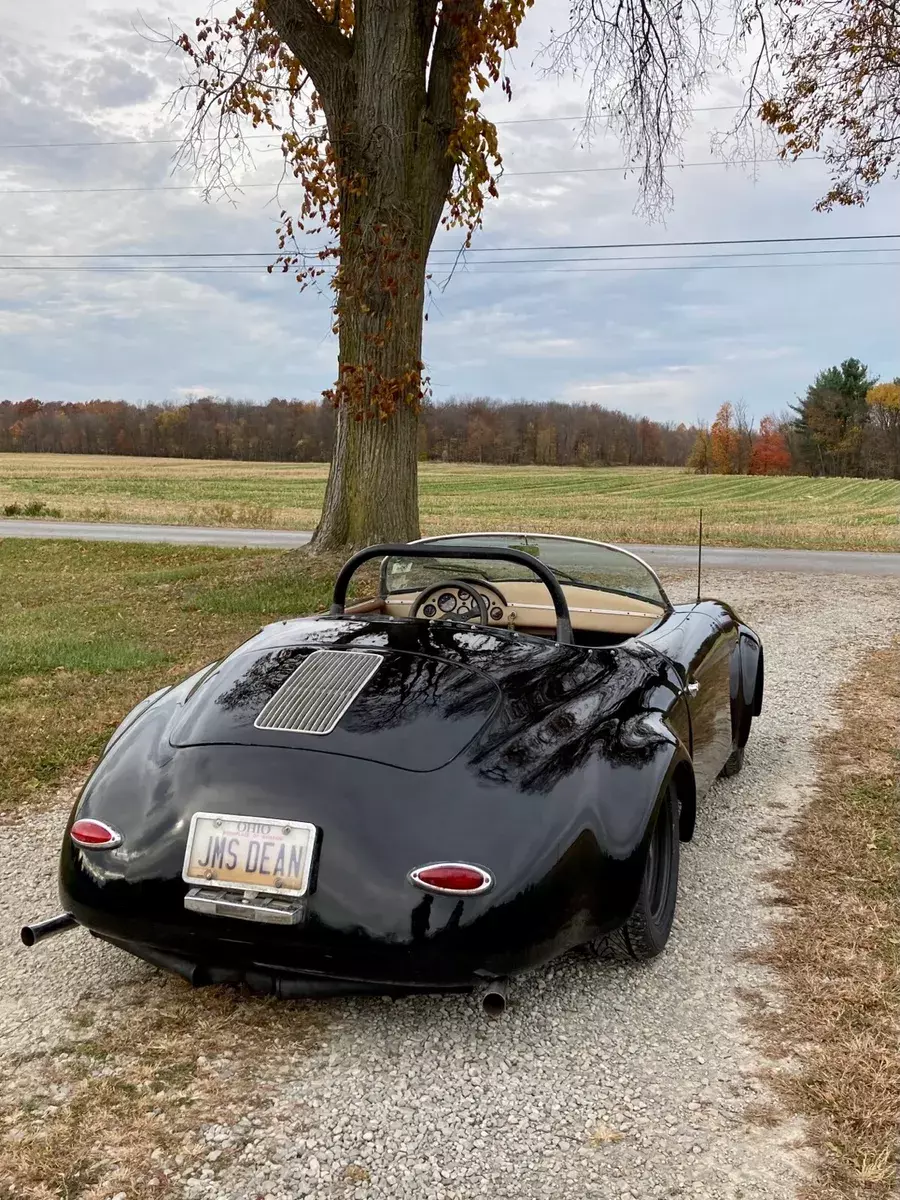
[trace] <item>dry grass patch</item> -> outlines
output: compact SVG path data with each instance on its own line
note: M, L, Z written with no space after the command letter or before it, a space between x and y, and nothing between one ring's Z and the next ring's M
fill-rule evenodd
M772 946L756 960L776 969L783 985L785 1004L750 1006L770 1056L784 1061L784 1068L772 1072L769 1079L785 1109L807 1117L813 1142L820 1149L818 1178L807 1189L809 1200L869 1200L896 1194L900 1144L900 887L900 646L873 653L846 685L840 698L840 729L825 736L820 743L821 772L816 793L789 839L794 858L789 868L772 873L785 918L774 926Z
M421 463L419 473L422 533L526 528L533 532L562 532L605 540L677 544L695 541L698 508L703 506L706 539L712 545L900 550L900 481L882 480L698 476L679 469L546 467ZM0 505L45 505L69 520L313 529L319 517L328 469L326 463L274 463L39 454L0 454Z
M264 1104L274 1076L288 1067L292 1056L318 1046L330 1020L328 1004L264 1000L227 988L193 991L183 982L162 976L117 993L114 1008L106 997L85 1002L72 1016L70 1038L51 1051L7 1057L0 1066L0 1199L5 1200L101 1200L122 1193L130 1200L169 1195L176 1176L210 1162L225 1163L229 1150L210 1160L214 1148L197 1133L208 1123L233 1127L253 1108Z

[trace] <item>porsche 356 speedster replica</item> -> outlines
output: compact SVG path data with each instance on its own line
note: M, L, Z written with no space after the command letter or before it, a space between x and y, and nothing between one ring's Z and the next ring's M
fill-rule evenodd
M763 651L759 637L718 600L672 605L652 568L629 551L585 539L492 532L369 547L353 556L339 572L329 613L271 623L223 660L145 699L118 727L74 807L61 849L60 885L64 914L22 930L26 943L76 925L195 984L237 982L282 996L479 989L501 1007L506 980L581 944L640 960L660 953L673 926L681 842L692 838L698 803L718 775L736 773L763 696ZM360 566L381 562L375 598L347 606L348 585Z

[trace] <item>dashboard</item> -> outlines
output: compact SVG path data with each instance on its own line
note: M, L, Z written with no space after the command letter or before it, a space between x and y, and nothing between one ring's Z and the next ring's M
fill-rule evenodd
M393 592L382 601L382 611L387 615L399 617L415 616L430 620L442 619L480 621L480 603L487 605L485 624L519 629L525 632L550 633L556 628L556 614L546 588L538 581L504 581L502 588L481 580L461 579L435 585L426 596L421 591ZM666 611L663 607L648 600L593 588L564 584L563 589L569 608L571 622L575 630L633 635L643 632L659 621ZM476 603L459 591L480 594Z

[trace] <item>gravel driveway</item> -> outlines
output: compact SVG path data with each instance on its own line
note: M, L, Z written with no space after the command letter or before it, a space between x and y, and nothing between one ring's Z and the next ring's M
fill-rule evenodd
M788 1118L773 1128L747 1121L747 1106L769 1103L758 1073L764 1066L744 1025L746 989L768 991L767 973L740 960L742 952L762 944L775 913L760 874L780 860L780 839L813 779L812 740L829 720L829 698L866 646L883 643L900 630L900 585L893 580L708 572L705 591L728 598L766 640L766 710L754 729L742 775L719 783L701 808L695 840L684 848L677 924L667 953L647 967L610 968L579 952L518 984L505 1017L490 1023L466 997L332 1001L328 1027L318 1048L297 1050L288 1036L266 1042L278 1064L265 1106L196 1131L203 1150L173 1169L171 1194L195 1200L314 1197L469 1199L477 1196L529 1200L534 1197L703 1197L707 1200L788 1200L810 1165L800 1128ZM52 871L64 814L58 809L24 825L0 830L4 926L0 958L0 1054L20 1049L23 1036L48 1045L63 1034L69 1009L83 995L103 996L115 1015L116 996L154 972L78 932L27 952L13 943L19 921L55 912ZM675 598L691 590L687 580L670 588Z

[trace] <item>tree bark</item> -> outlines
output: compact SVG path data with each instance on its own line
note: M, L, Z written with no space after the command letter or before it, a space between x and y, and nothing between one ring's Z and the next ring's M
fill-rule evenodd
M315 551L356 548L382 541L405 542L419 537L417 472L418 414L414 404L401 395L394 412L385 419L369 413L356 414L346 402L337 407L334 448L321 519L312 540ZM356 304L341 318L339 371L378 369L384 378L397 378L412 372L418 382L421 357L424 283L424 265L419 289L412 288L393 308L389 340L381 351L373 350L371 325L380 323L359 312Z

